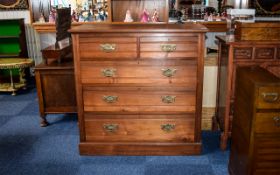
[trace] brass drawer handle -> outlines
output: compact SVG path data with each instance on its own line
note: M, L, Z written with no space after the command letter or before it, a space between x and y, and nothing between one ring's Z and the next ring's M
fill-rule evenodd
M170 123L161 125L161 129L166 132L170 132L174 130L176 126L175 124L168 124Z
M113 103L117 101L118 101L118 96L103 96L103 100L108 103Z
M105 43L107 44L100 44L100 47L102 51L107 52L112 52L116 50L116 44L111 44Z
M263 99L264 101L269 103L273 103L277 101L278 101L279 97L279 94L277 93L262 93Z
M167 104L174 103L175 102L176 96L163 96L162 99L163 104L164 103L169 103Z
M104 130L106 130L108 132L113 132L117 131L119 127L118 124L104 124L103 126Z
M166 69L162 69L162 74L167 77L171 77L175 75L177 70L178 69L167 68Z
M161 45L160 46L162 51L167 52L171 52L175 51L177 46L175 45L177 44L163 44Z
M275 121L275 126L280 127L280 116L276 116L274 118L273 116L274 123Z
M104 77L113 77L117 74L116 73L117 70L113 68L104 68L106 69L102 69L101 72Z

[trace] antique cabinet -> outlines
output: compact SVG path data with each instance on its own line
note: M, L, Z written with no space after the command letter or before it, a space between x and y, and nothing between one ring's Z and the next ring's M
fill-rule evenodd
M47 114L66 113L77 113L76 104L75 83L73 62L69 61L60 63L54 62L47 64L43 63L35 67L36 84L39 102L40 114L42 120L40 125L43 127L48 125L46 117Z
M237 40L229 40L225 37L217 37L219 44L218 67L218 79L217 92L216 113L215 120L218 124L222 132L221 137L221 148L226 149L228 139L231 133L231 123L232 117L234 113L234 109L233 105L235 98L235 90L236 68L243 66L248 66L259 65L265 67L269 69L277 75L280 75L280 71L279 67L275 65L279 65L280 59L280 41L278 40L273 41L265 40L257 40L253 41L249 40L245 41Z
M80 154L93 155L176 155L197 154L201 153L201 118L203 77L204 35L207 30L203 25L182 25L160 24L141 25L137 24L125 25L104 24L102 25L82 25L71 29L73 45L77 100L80 136Z
M243 68L238 68L237 71L235 101L235 110L232 125L232 134L231 151L229 163L229 171L231 175L263 175L267 174L272 175L280 174L280 168L279 164L280 156L280 136L279 138L280 130L280 79L261 67L245 67Z

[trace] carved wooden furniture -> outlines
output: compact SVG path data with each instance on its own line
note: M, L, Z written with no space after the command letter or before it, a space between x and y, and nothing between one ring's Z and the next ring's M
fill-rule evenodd
M216 108L217 108L215 121L216 119L222 132L221 137L221 148L225 149L227 145L227 141L231 131L231 124L232 116L234 112L233 104L235 99L235 94L234 90L236 83L235 84L236 74L236 67L255 65L262 65L265 67L271 67L267 65L279 65L280 59L280 41L264 41L266 40L251 41L227 40L226 37L217 37L219 44L218 69L218 74L217 99ZM274 69L274 71L280 71L280 69Z
M34 61L32 59L20 58L0 58L0 70L8 70L9 72L9 82L5 81L6 80L1 81L2 78L0 76L0 91L7 92L12 92L12 95L16 95L16 91L20 89L21 88L26 88L25 69L30 67L34 65ZM19 74L17 79L19 80L15 82L13 72L14 70L18 70Z
M71 29L73 42L77 99L80 134L80 154L93 155L174 155L197 154L201 153L201 120L204 46L204 34L207 30L203 25L169 25L165 24L137 25L110 25L83 25Z
M232 127L232 134L231 151L229 165L229 171L231 175L251 175L280 174L280 168L279 164L280 156L280 136L279 138L280 130L280 79L270 73L266 70L259 67L237 68L236 90L235 110Z
M76 106L75 83L73 62L65 62L61 63L54 62L47 64L43 63L35 67L36 82L37 90L39 101L40 115L42 119L41 124L42 127L47 126L48 124L46 117L47 114L61 113L74 113L77 111Z

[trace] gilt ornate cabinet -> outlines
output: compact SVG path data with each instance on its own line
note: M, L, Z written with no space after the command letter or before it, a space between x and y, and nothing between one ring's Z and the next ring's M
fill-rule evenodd
M232 134L231 151L229 163L229 171L231 175L273 175L280 174L280 168L279 164L280 156L280 136L279 138L280 130L280 79L275 76L264 69L259 67L243 67L237 69L236 88L235 96L236 98L234 106L235 106L235 111L232 124Z
M204 35L207 30L203 25L192 25L150 24L151 25L135 24L122 25L112 24L101 24L99 25L82 25L71 29L73 43L75 76L80 134L80 154L87 155L176 155L199 154L201 150L201 119L203 76Z

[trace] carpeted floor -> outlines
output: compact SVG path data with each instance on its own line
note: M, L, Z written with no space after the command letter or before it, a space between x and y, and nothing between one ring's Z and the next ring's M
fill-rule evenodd
M219 150L219 133L207 131L203 132L203 154L199 156L80 156L78 150L79 137L78 132L77 119L76 115L48 115L48 120L51 125L45 128L41 128L39 124L40 120L39 116L38 101L35 87L29 87L28 91L22 91L16 96L12 96L8 93L0 93L0 175L37 175L76 175L80 174L99 175L227 175L227 166L229 155L229 151L223 152Z

